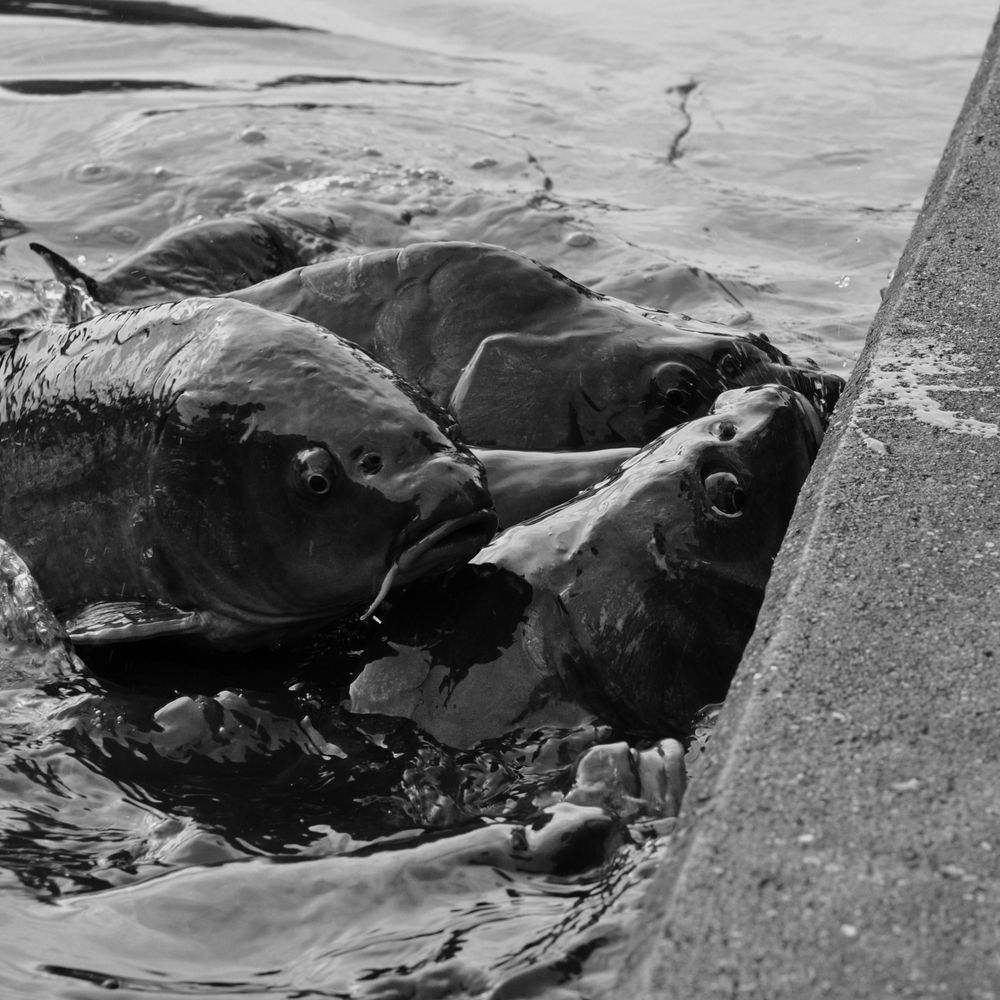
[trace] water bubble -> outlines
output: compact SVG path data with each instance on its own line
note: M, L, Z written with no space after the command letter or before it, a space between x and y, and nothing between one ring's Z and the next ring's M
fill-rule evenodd
M565 240L566 245L579 248L591 245L594 241L594 237L588 233L577 231L568 235Z
M490 156L483 156L474 161L470 164L471 168L476 170L490 168L497 165L497 160Z
M82 183L95 184L103 183L112 178L115 172L110 165L101 163L87 162L74 167L71 172L74 179Z
M835 282L836 287L841 288L847 288L850 284L852 278L848 275L841 275Z
M362 154L369 157L380 157L383 155L381 151L374 147L368 146L362 147Z
M240 140L249 144L256 144L266 141L267 136L262 130L251 127L245 129L240 135Z

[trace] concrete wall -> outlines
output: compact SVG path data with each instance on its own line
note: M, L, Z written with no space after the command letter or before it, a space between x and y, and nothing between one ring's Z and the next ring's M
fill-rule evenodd
M800 504L776 568L758 627L709 748L709 769L689 788L673 856L654 878L611 997L788 998L948 997L981 1000L1000 996L1000 354L1000 59L996 28L924 206Z

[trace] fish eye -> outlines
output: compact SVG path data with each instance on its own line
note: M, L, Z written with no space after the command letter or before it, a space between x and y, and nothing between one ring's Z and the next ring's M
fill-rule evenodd
M690 414L696 408L697 402L695 390L696 381L695 374L688 366L676 363L666 363L656 370L651 379L651 387L654 395L673 408L686 414Z
M293 465L299 481L308 493L315 496L324 496L332 490L335 479L335 465L333 457L325 448L313 447L298 452L294 458Z
M729 420L722 420L711 429L721 441L727 441L731 440L737 435L738 431L736 424Z
M383 467L383 460L379 454L372 452L367 452L361 458L359 464L364 475L374 475L381 471Z
M747 495L737 476L731 472L725 471L716 471L705 476L704 481L705 490L712 508L716 513L729 517L735 517L740 515L746 504Z

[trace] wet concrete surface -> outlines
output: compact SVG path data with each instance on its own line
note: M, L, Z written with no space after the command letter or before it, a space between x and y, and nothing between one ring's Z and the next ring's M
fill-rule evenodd
M614 986L597 992L610 997L789 998L949 997L987 1000L1000 994L1000 460L1000 44L996 29L858 366L803 495L774 572L762 615L705 759L707 766L688 789L674 851L652 880Z

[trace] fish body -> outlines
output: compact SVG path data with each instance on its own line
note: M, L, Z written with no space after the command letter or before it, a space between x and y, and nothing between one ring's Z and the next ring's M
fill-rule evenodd
M75 642L106 642L181 632L212 644L241 647L264 643L289 630L320 625L370 601L389 571L401 583L470 557L492 535L496 522L480 463L448 437L442 415L426 398L354 346L307 322L224 299L192 299L103 315L72 327L50 327L23 338L0 361L0 533L22 556Z
M352 685L352 710L408 716L441 740L463 747L520 728L576 724L594 716L658 734L684 729L702 705L721 700L753 628L774 559L823 432L811 403L785 386L768 386L723 393L710 414L667 432L623 463L614 474L564 505L506 531L441 584L399 595L385 615L386 646Z
M528 519L571 499L578 493L604 478L636 452L636 448L613 448L594 450L550 452L485 448L472 448L473 453L483 464L501 530Z
M309 319L350 339L427 392L456 416L467 442L504 449L557 450L642 446L670 427L705 414L722 391L745 386L779 382L810 398L824 421L839 396L843 381L808 362L796 365L765 338L677 314L642 309L592 291L548 267L503 248L472 242L417 243L398 250L382 250L301 267L231 295L235 298Z

